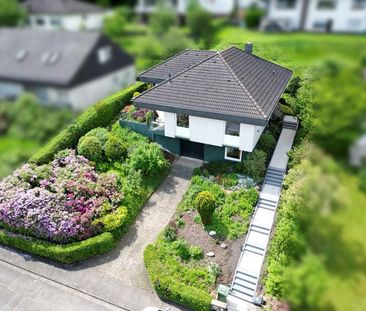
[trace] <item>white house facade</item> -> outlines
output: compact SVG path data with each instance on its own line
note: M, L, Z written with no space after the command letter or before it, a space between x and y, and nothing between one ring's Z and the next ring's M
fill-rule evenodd
M18 29L8 29L2 28L0 32L0 44L2 48L0 62L0 99L14 100L24 92L30 92L36 95L41 103L47 105L68 106L75 110L79 111L121 89L133 84L136 76L133 58L103 35L93 32L67 32L36 30L28 28ZM39 42L35 46L33 42Z
M263 22L262 27L265 29L271 25L276 24L281 30L290 31L297 31L299 30L313 32L341 32L362 33L366 33L366 0L274 0L269 2L267 15Z
M28 13L28 23L30 27L38 29L51 30L65 30L70 31L93 30L102 30L104 18L111 13L111 12L94 5L76 0L28 0L23 4Z

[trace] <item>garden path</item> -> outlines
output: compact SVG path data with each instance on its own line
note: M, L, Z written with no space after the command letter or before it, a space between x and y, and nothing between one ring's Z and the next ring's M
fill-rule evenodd
M233 311L239 310L242 311L253 310L254 306L252 304L257 297L257 289L261 274L275 218L276 211L278 206L284 177L289 160L288 153L291 149L295 138L298 125L298 121L292 117L286 116L284 119L284 125L266 174L255 211L243 246L241 256L239 260L228 298L228 310Z

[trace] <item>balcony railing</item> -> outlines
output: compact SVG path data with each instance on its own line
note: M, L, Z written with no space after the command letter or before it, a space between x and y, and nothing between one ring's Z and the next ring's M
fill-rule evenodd
M150 124L150 130L156 133L164 134L165 125L164 122L156 120L157 121L152 121Z

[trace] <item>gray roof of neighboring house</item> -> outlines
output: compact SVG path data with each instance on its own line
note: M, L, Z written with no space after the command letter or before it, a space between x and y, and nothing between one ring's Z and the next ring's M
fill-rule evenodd
M81 1L73 0L28 0L24 2L24 6L29 14L81 14L102 12L103 8L92 4Z
M48 31L25 28L0 28L0 81L15 82L26 84L44 85L65 86L74 86L118 70L134 63L133 58L103 35L96 32L76 32ZM112 56L108 62L101 64L98 60L97 55L99 48L110 46Z
M174 76L180 72L188 68L193 66L203 60L216 53L213 51L206 51L194 50L186 49L163 62L141 73L138 77L140 81L152 83L157 84L162 82L169 78L169 76Z
M158 110L226 120L236 122L265 125L275 108L293 73L287 69L239 49L235 47L231 47L221 52L217 52L193 66L137 96L133 101L137 106Z

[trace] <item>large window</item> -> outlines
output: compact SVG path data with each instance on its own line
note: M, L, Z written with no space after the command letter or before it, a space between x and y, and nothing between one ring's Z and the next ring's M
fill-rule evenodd
M324 9L328 10L329 9L335 9L336 7L337 1L335 0L319 0L318 3L318 9Z
M242 158L242 151L236 148L228 147L226 147L225 150L225 159L228 160L240 162Z
M277 8L280 9L292 9L296 7L297 0L277 0L276 5L277 3Z
M177 114L177 126L187 128L189 128L189 116L187 115L181 114Z
M226 123L225 134L228 135L235 136L239 136L240 132L240 125L239 123L227 122Z
M352 3L352 9L357 10L361 10L366 8L366 0L353 0Z

